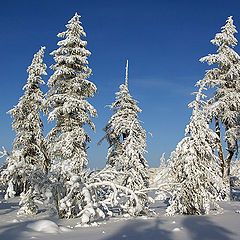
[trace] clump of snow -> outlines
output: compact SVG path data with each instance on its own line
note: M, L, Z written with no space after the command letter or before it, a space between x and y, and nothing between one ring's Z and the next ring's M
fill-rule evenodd
M160 201L167 199L167 194L165 192L161 191L157 191L156 193L157 195L154 199L156 202L157 200Z
M177 227L175 228L171 231L176 232L180 231L184 228L179 228Z
M78 223L79 224L75 225L75 229L76 228L82 227L82 224Z
M52 193L50 189L46 189L45 194L45 195L47 198L51 198L52 197Z
M48 220L38 220L38 221L28 224L27 227L28 228L32 229L34 231L48 233L57 233L59 232L59 228L57 224L55 222Z
M69 227L59 226L59 230L62 232L67 232L71 231L71 228Z
M12 222L14 223L16 223L21 222L17 219L13 219Z
M92 225L91 226L95 227L99 226L99 224L95 222L90 224Z
M89 227L92 226L86 223L82 224L83 223L78 223L75 227L76 228L85 227Z

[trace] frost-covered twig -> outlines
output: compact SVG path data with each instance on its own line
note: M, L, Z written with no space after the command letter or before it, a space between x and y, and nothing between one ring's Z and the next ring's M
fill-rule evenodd
M4 157L5 156L9 156L9 154L6 150L4 146L2 146L3 151L0 151L0 158Z
M142 207L140 203L139 202L138 196L130 189L126 187L116 184L113 183L108 181L104 181L102 182L98 182L87 185L87 187L88 189L99 186L109 186L114 190L112 191L116 192L118 188L120 190L127 194L130 194L131 198L133 198L135 202L134 213L140 212L142 209ZM115 194L114 200L117 201L116 195Z

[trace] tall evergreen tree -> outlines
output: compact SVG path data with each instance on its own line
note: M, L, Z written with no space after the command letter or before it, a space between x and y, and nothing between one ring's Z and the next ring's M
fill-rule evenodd
M128 89L128 63L127 61L126 72L126 79L125 84L120 85L120 91L116 93L116 100L110 107L115 112L111 118L104 129L106 133L105 137L109 143L110 146L108 152L107 160L107 164L117 169L124 174L122 179L120 180L122 185L126 186L134 190L138 190L144 187L148 187L148 165L146 160L143 155L145 151L146 143L146 133L142 128L138 119L138 114L142 110L136 105L137 101L132 99Z
M40 75L46 75L46 66L43 62L43 59L45 47L41 47L41 49L35 54L31 64L27 70L29 76L27 80L27 84L23 87L24 94L20 99L18 104L12 109L9 112L13 118L12 128L16 131L17 135L15 139L12 152L7 158L7 168L3 171L1 176L8 185L6 197L11 197L22 192L21 196L25 198L24 205L25 203L24 209L29 213L36 212L36 207L32 200L34 196L33 194L27 198L23 195L28 193L33 190L33 185L35 185L36 181L41 181L43 174L47 172L48 164L48 159L46 155L46 144L42 132L42 123L40 119L40 114L39 110L43 108L43 94L39 86L44 83Z
M98 116L94 108L86 99L93 96L97 92L97 88L91 81L87 80L91 75L92 71L88 66L88 57L91 53L86 48L87 42L81 39L83 37L87 37L79 20L80 16L76 13L66 26L67 30L57 35L59 37L64 39L58 42L59 48L51 53L54 57L56 64L51 66L54 71L48 82L50 89L47 94L46 108L49 112L48 121L56 121L55 125L48 135L49 147L52 159L59 160L61 161L61 169L65 174L78 173L87 166L88 162L86 150L86 143L91 141L83 127L86 123L95 131L95 127L90 118Z
M204 85L215 88L215 95L208 100L208 105L204 107L209 118L215 122L215 130L219 137L217 148L217 151L219 156L221 168L221 174L224 180L226 189L224 194L228 199L230 191L229 181L231 160L238 149L238 142L240 135L240 124L239 120L240 106L240 57L233 49L237 44L237 40L234 35L237 31L234 25L231 15L227 20L225 26L222 27L221 33L217 33L215 38L210 42L218 47L217 53L209 55L200 59L201 62L206 62L210 65L217 65L217 66L207 71L204 79L199 81L198 85ZM221 138L221 122L224 129L227 146L226 148L227 156L224 156L224 151L223 142Z
M84 127L87 123L95 132L95 127L90 117L96 117L97 113L93 106L86 99L92 97L97 91L95 84L88 80L92 72L88 65L88 57L91 53L86 48L87 42L81 39L86 36L79 20L80 16L76 13L66 26L67 30L57 35L59 37L64 39L58 42L59 48L50 54L54 56L55 64L50 67L55 71L47 83L50 89L46 95L46 112L49 112L48 121L55 121L55 125L47 135L49 146L48 151L53 162L51 170L52 190L53 191L54 205L58 213L59 217L64 218L65 217L69 218L78 216L86 205L84 201L84 193L83 188L87 172L85 169L88 163L87 152L87 142L91 141Z
M189 124L186 128L186 137L180 141L175 150L172 154L169 162L170 176L172 180L176 185L174 185L172 194L170 200L170 205L167 210L168 215L179 214L199 215L209 213L210 209L210 204L213 203L218 193L216 185L217 186L221 185L221 179L218 174L219 169L217 163L217 158L214 154L214 151L218 138L217 134L209 128L208 120L202 109L206 103L201 99L202 95L203 86L202 86L196 96L196 100L190 103L189 107L193 108L191 119Z
M45 140L42 131L43 126L42 122L40 118L40 114L39 110L43 110L43 100L44 102L43 94L40 88L40 84L45 84L40 75L47 75L46 71L46 66L43 62L45 47L41 47L41 49L35 54L31 64L26 71L30 74L27 80L27 84L23 88L25 91L24 95L20 98L19 103L12 109L9 112L14 119L12 124L12 128L16 131L17 135L14 141L13 151L14 151L20 148L25 162L32 165L37 164L41 165L44 170L46 170L47 164L47 158L44 151L45 146Z

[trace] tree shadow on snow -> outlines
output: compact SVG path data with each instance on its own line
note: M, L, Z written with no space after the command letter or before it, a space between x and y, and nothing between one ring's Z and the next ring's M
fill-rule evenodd
M232 188L231 191L232 189L231 193L231 197L233 201L240 201L240 188Z
M232 232L223 227L219 226L212 222L211 222L209 218L204 216L186 216L182 223L184 228L189 232L190 239L193 240L232 240L237 238L232 238L235 234Z
M33 221L29 221L13 223L9 223L5 225L0 226L0 239L3 240L7 239L12 240L24 239L22 238L24 237L20 234L27 229L26 228L27 224L34 222L34 219Z
M0 212L1 216L3 214L7 214L11 212L17 210L15 209L19 208L19 204L17 203L13 203L3 202L1 203L0 204Z
M131 222L126 221L126 225L125 225L119 230L115 233L108 237L102 239L105 240L121 240L125 239L138 240L144 240L148 239L153 240L157 240L161 239L168 240L172 240L171 236L171 232L161 228L162 223L164 222L161 220L157 219L155 220L134 220Z
M0 240L20 240L34 238L38 238L39 234L42 237L50 235L48 234L50 233L38 232L37 232L27 227L28 224L33 223L34 223L39 220L52 220L47 217L46 218L36 219L29 220L20 222L9 222L4 225L1 225L0 228Z

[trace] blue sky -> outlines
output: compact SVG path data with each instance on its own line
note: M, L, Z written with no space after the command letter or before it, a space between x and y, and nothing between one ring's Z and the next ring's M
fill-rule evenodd
M87 48L93 53L89 58L89 65L93 71L92 81L97 85L99 93L90 101L98 111L98 118L93 120L96 126L96 133L88 131L92 140L88 150L89 158L89 167L99 168L104 166L108 146L106 142L99 146L95 144L105 135L102 130L112 113L105 105L110 105L114 100L116 92L124 81L126 59L129 59L129 90L133 97L138 100L142 113L138 116L144 123L143 128L153 135L148 134L147 143L148 152L145 156L151 167L157 167L162 153L166 152L167 156L173 151L177 144L184 136L185 125L188 123L191 112L187 105L193 98L191 92L195 91L194 85L196 81L204 77L204 73L210 67L199 62L200 58L210 53L215 53L216 49L210 41L225 23L228 16L232 15L238 30L240 31L240 0L181 1L173 0L160 1L146 0L117 1L111 0L100 0L36 1L14 0L12 1L2 1L0 5L0 27L1 31L0 44L1 93L0 98L0 146L5 146L10 152L15 133L11 129L11 117L5 113L14 106L23 94L22 88L26 82L27 76L26 68L30 65L34 53L43 45L47 47L44 61L49 66L54 63L53 58L48 54L56 48L59 40L56 35L65 30L66 22L77 12L82 16L81 21L87 36L88 43ZM47 123L44 115L45 133L52 127ZM48 76L44 78L45 82L53 72L48 68ZM238 45L235 50L240 53ZM239 33L236 37L240 40ZM44 86L43 91L48 90Z

